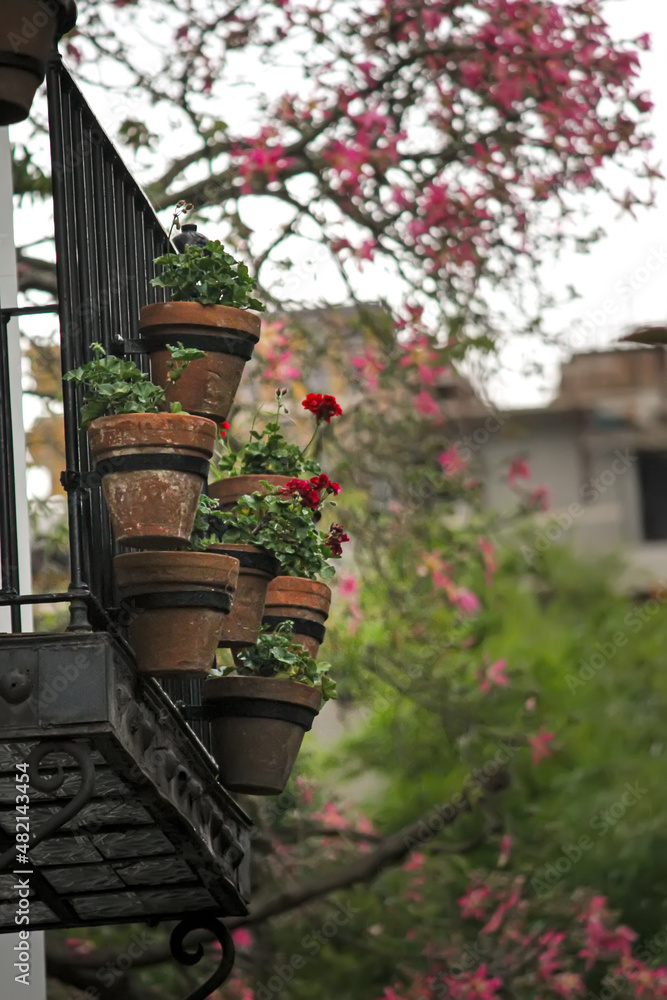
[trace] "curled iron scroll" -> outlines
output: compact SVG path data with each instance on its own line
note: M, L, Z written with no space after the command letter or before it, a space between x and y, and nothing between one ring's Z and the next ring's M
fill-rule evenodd
M95 770L88 748L80 744L68 742L44 742L38 744L26 759L28 765L27 780L34 789L44 792L54 792L60 790L67 776L59 761L56 772L52 775L39 774L39 768L45 758L54 753L64 754L73 758L79 766L81 782L76 794L31 835L28 851L42 842L74 817L90 800L94 792ZM16 847L13 846L0 855L0 871L12 865L16 858Z
M206 917L195 914L182 920L172 931L170 942L171 953L175 960L181 964L191 966L198 964L204 956L204 948L200 942L188 949L184 945L185 938L193 931L208 931L215 937L222 949L222 953L218 969L211 975L207 981L188 995L184 1000L206 1000L231 974L235 959L235 946L229 931L220 921L213 917Z

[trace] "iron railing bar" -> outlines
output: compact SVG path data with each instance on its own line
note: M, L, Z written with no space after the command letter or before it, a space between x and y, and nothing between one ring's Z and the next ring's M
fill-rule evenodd
M104 202L107 239L107 256L109 271L109 288L108 306L110 329L110 342L116 345L122 342L121 314L119 302L124 298L123 284L127 285L127 278L122 276L124 270L120 264L118 234L118 216L116 202L116 193L113 166L106 154L103 160Z
M0 314L9 318L42 314L57 314L59 309L59 305L57 302L43 306L15 307L0 309Z
M77 300L74 276L77 270L77 247L71 236L72 229L76 227L76 217L65 179L67 166L66 155L75 153L71 145L71 109L63 94L64 70L60 56L56 51L51 57L47 72L47 92L52 159L52 177L56 255L56 271L59 294L59 313L61 329L61 362L63 374L82 363L81 352L77 349L76 324L72 311L72 303ZM78 490L72 490L67 493L70 549L70 588L73 593L87 588L84 578L84 559L82 525L83 515L82 497ZM66 463L69 470L80 470L80 436L76 417L79 412L79 393L72 383L64 382L63 387ZM70 630L86 630L90 629L86 606L79 598L74 597L70 607Z
M2 481L0 489L0 522L1 528L0 565L3 589L18 591L20 587L19 570L17 513L16 507L14 439L13 434L9 366L8 318L3 314L0 320L0 476ZM12 632L22 632L21 607L12 605L10 614Z

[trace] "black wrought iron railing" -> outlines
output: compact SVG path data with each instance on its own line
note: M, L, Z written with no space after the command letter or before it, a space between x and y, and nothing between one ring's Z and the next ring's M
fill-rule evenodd
M62 371L66 372L90 359L90 344L100 342L107 352L127 356L148 372L148 355L138 352L137 333L140 307L165 298L164 290L151 286L154 259L172 247L154 210L103 129L57 53L53 53L46 76L51 150L58 303L45 307L1 310L0 330L0 474L4 486L0 491L0 551L2 584L0 604L11 607L12 632L21 632L21 604L68 602L70 609L68 631L112 630L123 641L123 626L119 624L112 566L116 549L99 482L93 471L86 433L80 430L81 390L69 382L63 383L63 399L66 466L61 480L67 495L71 579L67 592L29 595L20 594L12 419L9 389L8 328L10 318L40 312L58 312ZM166 681L162 686L174 701L196 706L201 704L201 684L198 680ZM193 731L208 745L206 722L192 722Z

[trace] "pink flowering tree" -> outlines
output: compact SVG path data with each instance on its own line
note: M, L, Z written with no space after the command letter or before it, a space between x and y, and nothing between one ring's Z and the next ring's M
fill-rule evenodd
M611 37L599 0L544 2L540 0L371 0L323 0L311 6L287 0L154 0L147 8L135 0L94 0L82 6L77 31L64 42L65 56L102 110L103 122L136 152L137 166L157 207L167 210L181 199L194 204L202 227L253 258L264 292L281 308L323 300L312 278L328 275L329 300L378 299L377 290L416 337L422 329L459 348L472 341L487 346L499 328L499 318L489 314L489 291L498 286L509 292L530 275L548 250L567 243L581 249L600 234L586 229L583 206L592 192L605 192L625 211L650 202L658 171L652 161L646 124L651 102L638 83L640 55L650 44L646 34L624 41ZM20 192L44 191L43 176L21 148ZM51 273L22 257L23 287L49 285ZM131 83L131 94L109 102L107 90L120 78ZM605 166L612 161L625 171L612 189Z

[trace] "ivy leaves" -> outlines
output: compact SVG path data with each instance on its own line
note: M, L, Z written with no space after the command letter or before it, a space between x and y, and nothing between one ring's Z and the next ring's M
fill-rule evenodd
M233 672L242 676L276 677L294 680L320 689L324 700L337 698L335 681L329 676L330 664L320 663L312 658L303 647L293 642L291 637L293 621L287 621L282 623L271 633L265 625L260 630L257 643L252 647L237 652L237 666L222 668L225 673Z
M225 305L263 311L265 306L251 295L256 283L250 275L247 266L225 251L220 241L208 241L206 248L188 244L183 254L170 253L156 259L155 263L163 268L163 273L152 279L152 286L171 288L173 301L194 301L206 305Z

